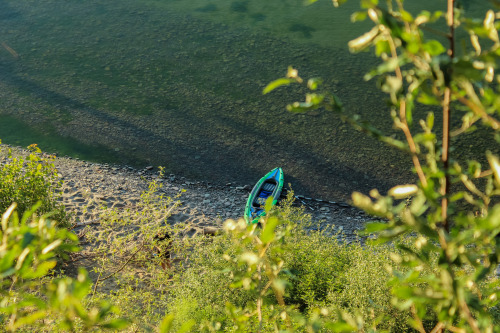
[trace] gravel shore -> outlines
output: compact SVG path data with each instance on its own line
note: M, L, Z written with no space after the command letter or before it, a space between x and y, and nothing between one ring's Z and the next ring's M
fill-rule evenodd
M247 199L253 184L244 184L228 183L224 186L198 181L194 181L171 174L158 179L159 171L151 166L141 170L126 166L122 166L94 163L66 157L57 157L54 163L63 181L61 192L61 201L72 216L70 221L78 227L90 224L98 224L98 216L103 207L118 209L133 209L140 200L141 194L147 189L149 181L155 179L162 183L162 190L166 196L173 197L180 194L181 206L171 215L169 223L188 222L192 225L201 228L221 228L224 221L230 218L236 219L242 217ZM348 243L356 238L356 233L363 228L365 224L370 218L361 211L343 202L335 202L303 197L298 194L296 200L296 205L304 205L306 213L311 215L316 227L320 228L334 224L337 230L342 231L343 237ZM22 154L23 150L12 148ZM7 144L1 147L8 148Z
M224 186L216 186L206 182L192 181L171 175L158 180L158 171L151 168L138 170L125 166L116 166L92 163L66 158L57 158L55 163L63 180L62 195L63 203L69 211L73 213L75 223L84 224L95 219L99 211L99 206L105 206L119 209L132 208L139 202L141 193L147 189L148 181L155 179L163 183L162 189L166 196L174 196L185 190L180 196L181 204L177 211L169 218L174 222L188 222L201 228L209 227L214 228L220 228L226 219L242 217L247 199L253 184L242 185L229 183ZM361 230L369 219L363 212L344 203L333 203L310 198L303 198L299 195L296 203L305 207L305 212L312 215L313 220L318 228L327 225L335 225L337 229L342 231L347 242L355 239L357 231Z

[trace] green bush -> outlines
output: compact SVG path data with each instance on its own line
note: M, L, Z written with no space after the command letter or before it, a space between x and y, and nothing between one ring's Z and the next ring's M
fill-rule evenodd
M410 311L401 311L391 306L391 293L388 285L391 275L387 268L394 265L389 257L390 251L387 246L362 246L358 242L348 245L337 239L339 235L327 230L311 232L311 218L300 208L292 207L290 197L274 216L278 219L275 235L284 233L282 238L271 242L267 260L281 265L276 279L283 283L283 300L290 312L292 327L299 330L306 328L308 320L313 320L321 308L329 314L321 316L325 322L339 321L339 311L363 317L362 329L373 327L401 332L411 330L406 322L411 316ZM257 279L257 273L251 270L248 263L237 259L252 253L253 245L248 239L253 235L262 239L264 231L259 229L253 230L243 228L240 233L232 231L215 237L200 237L194 240L194 250L189 256L189 264L175 276L175 282L169 292L168 311L173 314L178 325L189 320L195 320L197 329L235 331L243 331L259 327L255 305L259 295L255 290L269 283L270 277L263 274ZM263 293L262 316L271 318L280 305L275 294ZM261 332L274 331L273 319L262 322ZM244 325L235 321L243 316L245 317ZM286 326L282 319L278 325Z
M308 233L301 230L295 230L287 240L284 269L288 270L293 276L289 281L290 285L286 304L296 305L306 313L317 308L327 308L331 315L327 316L328 320L335 321L339 319L337 314L340 310L354 316L361 316L364 320L364 329L375 326L379 329L388 329L392 331L402 332L409 329L405 322L409 317L409 312L396 310L391 304L391 295L390 288L387 284L391 276L386 267L392 264L389 257L390 249L382 246L362 246L358 241L348 245L338 241L336 237L315 231Z
M162 179L162 169L159 178L148 183L148 189L141 195L141 199L133 209L109 209L104 206L99 215L99 225L85 228L86 240L89 244L85 250L94 260L88 263L89 269L94 275L95 284L90 305L98 305L101 300L108 299L125 313L131 322L130 330L145 331L155 330L160 324L166 312L172 278L175 268L167 270L162 269L162 253L168 245L174 248L170 252L180 253L182 248L190 247L191 243L183 234L190 228L181 223L174 226L168 225L168 219L180 203L177 196L171 197L166 196L161 190L163 185L158 179ZM163 235L168 232L172 235L171 242L155 241L155 235Z
M54 222L44 215L39 217L35 215L40 204L25 212L20 220L13 204L2 215L0 234L0 326L4 329L10 331L17 331L21 330L30 332L46 330L46 326L50 327L50 331L63 331L79 329L84 330L89 330L93 328L103 328L116 329L126 326L126 321L118 318L112 319L107 318L118 310L109 303L102 303L98 306L89 310L84 305L85 298L90 291L91 283L84 270L80 270L76 280L66 277L57 277L54 268L57 262L56 257L69 251L76 251L77 236L63 228L56 228Z
M225 331L230 332L286 332L365 332L374 331L413 332L410 322L413 317L412 309L394 307L391 291L406 287L390 273L412 274L412 269L404 266L404 260L393 260L405 257L408 250L419 253L418 238L397 239L392 245L362 245L358 242L349 245L339 241L333 227L320 231L315 230L314 223L302 208L292 207L293 192L274 213L268 209L261 228L238 221L225 221L225 233L212 236L200 234L186 238L190 225L169 226L165 222L178 204L175 198L166 197L159 192L162 184L154 179L135 210L102 210L100 227L87 230L90 245L86 254L96 259L92 265L97 278L93 285L82 270L76 280L63 276L54 278L55 251L74 251L75 235L64 229L55 229L53 223L44 216L39 219L29 210L20 222L10 209L3 217L0 250L2 282L2 306L0 321L10 330L29 330L49 331L70 329L76 331L119 329L128 322L118 317L118 308L128 316L129 330L171 332ZM172 234L171 250L175 259L171 269L162 270L160 256L154 256L154 235L168 231ZM430 266L419 271L423 274L439 274L439 256L428 253ZM430 329L438 323L437 313L429 306L422 326ZM488 294L492 284L485 283L478 286L481 293ZM429 288L429 281L415 281L414 287ZM493 306L487 309L498 323L498 310ZM470 273L471 267L467 270L456 270L455 275L463 277Z
M41 205L39 209L40 213L45 213L52 212L56 221L58 221L64 226L68 220L63 206L57 202L57 196L54 190L61 185L54 163L55 157L42 154L41 150L34 144L28 147L29 153L26 157L20 156L14 156L11 149L6 152L2 152L0 147L0 156L1 160L0 169L0 211L5 211L13 202L17 202L17 209L21 215L39 201L41 201Z
M224 256L235 252L230 238L225 235L221 235L208 239L202 235L192 240L196 248L190 255L189 266L174 276L175 282L169 293L168 308L169 312L175 315L175 321L180 324L194 319L198 326L210 326L217 322L223 327L233 326L231 320L226 314L226 302L238 307L243 307L252 300L251 295L242 290L229 287L233 282L233 275L242 274L242 268L230 266Z

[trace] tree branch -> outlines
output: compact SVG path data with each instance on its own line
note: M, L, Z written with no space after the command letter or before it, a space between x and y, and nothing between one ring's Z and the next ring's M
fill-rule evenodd
M441 204L441 217L444 229L449 233L448 208L448 195L450 188L449 165L449 149L450 127L451 110L450 106L451 102L451 92L450 83L446 81L446 85L444 93L443 106L443 127L442 150L442 159L444 172L445 176L441 185L441 193L442 197ZM447 23L449 30L448 38L450 45L448 51L448 56L453 60L455 53L455 30L454 22L455 18L454 16L455 0L447 0ZM450 71L446 75L451 76Z
M400 100L399 121L399 127L404 133L409 146L414 166L420 181L423 187L427 187L427 180L424 173L419 160L418 155L417 149L407 122L406 108L406 104L405 100ZM389 34L388 39L391 51L391 55L396 61L398 58L396 47L393 38ZM396 65L395 71L397 78L403 82L403 77L400 66Z

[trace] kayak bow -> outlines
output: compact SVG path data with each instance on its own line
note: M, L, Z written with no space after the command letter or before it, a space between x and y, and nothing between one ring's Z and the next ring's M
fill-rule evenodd
M282 169L278 167L269 172L256 183L250 194L246 205L244 217L247 223L257 223L260 217L265 215L265 211L263 208L269 196L273 198L272 205L275 205L280 197L283 186L284 176Z

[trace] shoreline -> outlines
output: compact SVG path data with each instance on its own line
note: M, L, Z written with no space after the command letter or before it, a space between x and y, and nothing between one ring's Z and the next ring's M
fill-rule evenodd
M168 197L174 197L180 194L180 205L169 219L169 223L189 222L199 230L207 228L220 229L226 219L237 219L243 216L246 202L253 184L238 186L234 183L228 183L224 185L218 185L200 181L194 181L171 174L159 180L156 168L150 166L143 169L136 169L132 167L89 162L69 157L55 157L54 164L57 169L63 184L60 190L62 204L66 207L66 211L72 215L70 221L75 229L92 224L98 224L97 218L103 207L117 209L133 209L140 200L142 194L148 187L148 181L155 179L162 184L161 193ZM296 204L303 205L306 213L312 216L313 225L320 229L328 226L335 225L335 230L340 231L345 242L352 242L357 238L357 234L371 218L362 211L345 203L326 201L319 199L306 198L300 195L296 195ZM11 148L14 154L26 154L28 150L2 143L1 148Z

